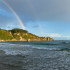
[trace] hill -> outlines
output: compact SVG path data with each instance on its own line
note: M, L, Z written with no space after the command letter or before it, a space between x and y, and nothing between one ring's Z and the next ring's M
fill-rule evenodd
M8 30L0 29L0 41L27 41L29 39L32 41L51 41L55 40L49 37L40 37L28 32L28 31L16 28L17 29Z

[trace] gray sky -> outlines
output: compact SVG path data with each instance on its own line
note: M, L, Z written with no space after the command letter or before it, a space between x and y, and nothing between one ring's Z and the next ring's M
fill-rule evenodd
M70 20L70 3L69 5L70 1L70 0L6 0L7 3L10 4L11 7L20 15L21 19L27 22L28 21L37 20L46 21L50 20L48 21L55 21L55 20L57 21L61 21Z

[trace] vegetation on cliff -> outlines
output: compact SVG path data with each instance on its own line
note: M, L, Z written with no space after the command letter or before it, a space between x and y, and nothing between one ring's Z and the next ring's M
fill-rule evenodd
M13 39L13 38L9 31L1 29L0 30L0 40L9 40Z
M40 40L45 41L53 41L53 39L49 37L40 37L28 32L29 31L21 29L15 28L17 29L8 30L0 29L0 40L5 40L14 41L21 40L19 41L24 41L30 39L32 41L42 41Z

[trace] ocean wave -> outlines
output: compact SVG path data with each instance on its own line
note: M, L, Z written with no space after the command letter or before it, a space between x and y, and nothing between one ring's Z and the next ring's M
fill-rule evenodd
M53 45L48 43L38 43L39 44L35 43L36 45L33 44L31 45L32 44L24 45L24 44L10 44L10 43L0 43L0 50L3 50L5 52L6 55L27 55L27 54L30 54L34 50L36 49L36 50L46 50L46 51L70 51L70 48L65 48L64 46L60 45L60 46L56 46L55 43ZM69 42L60 42L59 44L68 44ZM49 46L47 46L49 44ZM40 44L40 45L39 45ZM44 45L45 44L45 45ZM46 44L47 44L47 45ZM55 46L54 46L55 45Z
M4 43L0 43L0 50L3 50L4 51L6 55L22 55L29 54L31 52L31 48L29 47L32 45L25 45L13 44Z
M62 48L61 51L70 51L70 48Z
M62 42L62 44L70 44L70 42Z
M5 54L8 55L19 55L28 54L29 52L28 51L24 51L16 50L4 50Z
M60 50L60 48L59 48L53 47L55 48L51 47L53 48L47 47L36 47L34 46L31 48L41 50L52 51Z
M66 48L62 47L64 48L60 47L35 47L35 46L31 48L35 49L40 50L52 51L70 51L70 48Z

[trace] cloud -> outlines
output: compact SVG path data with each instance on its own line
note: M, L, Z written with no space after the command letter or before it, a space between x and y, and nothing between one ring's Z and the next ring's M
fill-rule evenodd
M14 9L14 10L18 15L20 18L24 23L24 25L28 26L26 25L30 23L26 23L28 22L33 21L61 21L70 20L70 7L69 9L70 5L69 2L70 4L70 0L65 1L67 0L5 0L10 6L10 7ZM14 16L16 18L14 14L13 15L13 11L12 13L9 8L1 1L0 2L0 14L1 12L0 19L1 19L0 22L3 23L7 22L8 23L12 21L13 21L14 24L15 21ZM37 27L39 26L34 26Z
M5 4L0 1L0 28L5 29L20 28L22 28L22 27L18 20L11 10L5 5L3 5Z
M47 33L46 37L47 35L47 37L51 37L55 39L56 40L70 40L70 36L66 36L62 34L56 33Z
M64 37L60 34L56 33L48 33L47 36L52 37Z
M37 20L42 21L65 21L66 19L66 21L70 20L70 3L69 5L70 1L70 0L65 1L67 0L6 0L7 3L18 13L20 17L23 16L26 18L24 18L22 17L23 21L28 22L29 21L36 20L39 21Z

